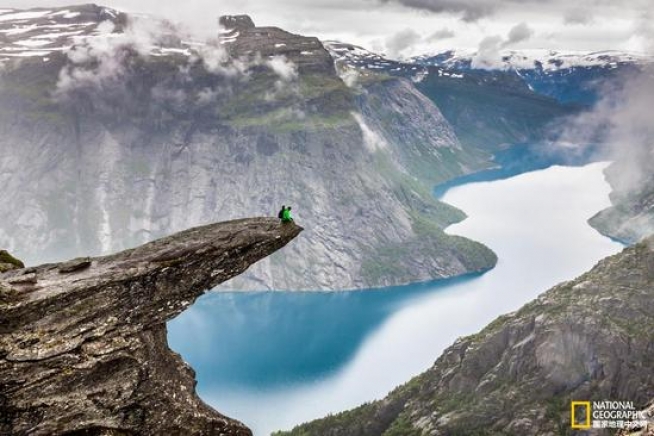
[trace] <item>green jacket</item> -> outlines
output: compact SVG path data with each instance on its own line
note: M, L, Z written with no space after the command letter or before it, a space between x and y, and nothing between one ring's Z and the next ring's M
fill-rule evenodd
M291 211L289 209L285 209L283 212L282 217L282 221L288 222L286 221L292 221L293 219L291 215Z

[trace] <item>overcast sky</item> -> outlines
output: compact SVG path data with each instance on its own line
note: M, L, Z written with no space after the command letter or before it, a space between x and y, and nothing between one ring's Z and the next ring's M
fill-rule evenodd
M186 23L199 33L208 34L215 32L217 15L246 13L251 15L257 25L274 25L297 33L350 42L397 57L451 48L465 48L476 49L485 39L494 38L506 49L539 48L577 50L593 50L616 49L650 53L653 38L654 0L182 0L105 0L98 3L126 11L156 14ZM70 0L0 0L0 7L27 8L90 2Z

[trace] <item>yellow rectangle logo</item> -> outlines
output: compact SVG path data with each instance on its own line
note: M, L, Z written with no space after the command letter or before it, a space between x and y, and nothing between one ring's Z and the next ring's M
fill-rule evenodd
M591 405L590 401L571 401L571 429L591 429ZM580 416L583 416L583 421L578 421L576 411L582 407L585 409L583 414Z

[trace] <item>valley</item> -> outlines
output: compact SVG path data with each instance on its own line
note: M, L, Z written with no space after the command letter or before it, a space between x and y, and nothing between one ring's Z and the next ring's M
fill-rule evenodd
M107 5L8 0L0 8L0 397L0 435L125 436L168 434L254 436L465 436L648 435L654 432L654 411L632 429L595 420L577 429L571 401L623 400L652 411L652 275L654 219L654 130L650 110L654 102L654 35L649 22L654 10L647 1L635 0L631 6L582 0L573 6L555 2L414 2L407 0L301 3L281 0L274 7L259 0L230 6L225 2L140 2L123 11L119 0L107 0ZM292 206L293 223L276 218L281 205Z

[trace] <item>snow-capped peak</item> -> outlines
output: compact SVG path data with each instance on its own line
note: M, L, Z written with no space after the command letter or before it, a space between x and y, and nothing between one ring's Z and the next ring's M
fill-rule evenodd
M8 9L0 9L0 60L7 60L13 58L41 56L46 57L55 52L65 52L74 45L87 38L99 35L107 27L103 23L112 22L118 26L120 19L120 12L113 9L94 5L83 5L60 8L39 8L26 10Z
M495 53L481 55L473 50L460 50L448 50L414 57L411 61L416 64L459 69L475 68L480 67L486 69L540 69L548 71L580 67L601 67L614 68L621 64L636 63L649 63L654 61L653 57L645 54L615 51L616 50L598 51L552 50L544 49L502 50Z

